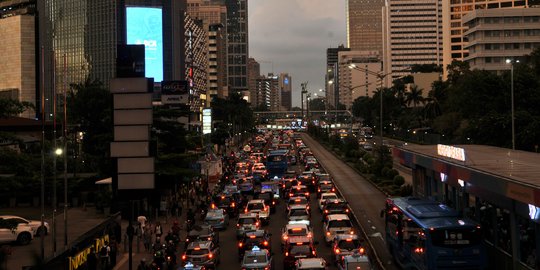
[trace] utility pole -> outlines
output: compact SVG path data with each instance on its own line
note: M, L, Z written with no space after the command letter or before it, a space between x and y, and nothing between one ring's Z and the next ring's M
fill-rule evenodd
M301 114L302 122L303 124L304 114L304 98L303 100L304 94L308 93L307 92L307 86L308 82L304 82L302 83L301 84L302 89L301 92Z

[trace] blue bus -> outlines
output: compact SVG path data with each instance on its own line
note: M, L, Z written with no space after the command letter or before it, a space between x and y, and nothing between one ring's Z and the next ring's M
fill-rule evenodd
M481 228L479 224L470 219L460 217L458 212L443 204L433 201L411 197L387 198L385 212L385 232L388 248L399 265L404 269L485 269L487 265L485 246L483 244Z
M288 150L275 150L273 151L269 151L271 152L267 155L266 162L266 169L268 173L268 178L271 179L275 176L279 177L280 178L287 172L288 168Z

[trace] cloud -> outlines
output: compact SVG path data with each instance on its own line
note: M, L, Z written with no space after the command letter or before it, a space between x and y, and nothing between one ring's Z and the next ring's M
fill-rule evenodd
M274 73L289 73L293 78L293 105L300 105L300 82L309 81L308 88L314 91L324 87L324 77L326 61L326 48L335 47L346 42L346 27L345 0L260 0L250 0L248 5L249 24L250 56L261 62L261 73L265 74L271 72L272 66L269 62L273 63Z

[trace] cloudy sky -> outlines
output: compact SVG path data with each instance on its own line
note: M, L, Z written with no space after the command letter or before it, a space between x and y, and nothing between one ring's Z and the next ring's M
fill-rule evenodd
M308 80L308 92L314 92L324 88L324 77L326 61L326 49L330 47L336 47L341 44L346 44L346 17L345 0L249 0L248 6L249 24L249 55L259 62L261 67L261 74L272 72L272 63L274 73L288 73L292 76L293 88L293 106L300 106L300 83Z

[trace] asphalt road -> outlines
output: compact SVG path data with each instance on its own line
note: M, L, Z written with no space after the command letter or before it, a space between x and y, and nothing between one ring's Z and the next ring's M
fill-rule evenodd
M367 180L360 175L353 169L344 163L307 134L302 134L303 141L311 150L317 159L327 171L334 178L334 182L340 191L342 195L348 202L354 214L372 243L375 251L381 260L382 264L385 269L400 269L394 263L392 257L388 251L384 239L384 221L380 216L380 211L384 208L384 204L386 197L383 193Z

